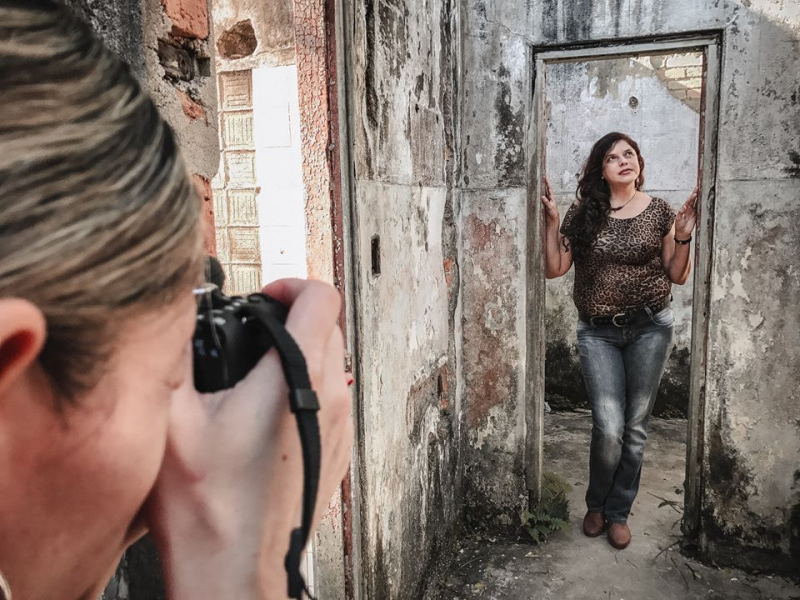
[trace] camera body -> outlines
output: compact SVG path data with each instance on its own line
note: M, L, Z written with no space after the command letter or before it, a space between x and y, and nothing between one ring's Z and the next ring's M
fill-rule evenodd
M200 392L209 393L233 387L246 376L259 360L274 345L271 339L248 312L248 305L259 304L283 324L286 320L287 310L281 303L264 294L252 294L246 297L227 296L214 286L210 286L199 297L197 319L193 343L195 388Z

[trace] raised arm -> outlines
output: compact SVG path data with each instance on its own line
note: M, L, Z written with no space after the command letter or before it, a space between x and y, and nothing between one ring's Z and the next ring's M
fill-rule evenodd
M696 202L698 195L698 188L696 187L680 210L670 231L663 239L662 248L662 260L664 268L672 282L682 286L688 280L691 270L690 243L697 218Z
M570 268L572 264L572 255L570 250L564 247L564 237L560 232L560 219L557 206L553 197L552 190L549 179L545 177L545 194L542 198L545 212L545 228L546 278L550 279L563 276Z

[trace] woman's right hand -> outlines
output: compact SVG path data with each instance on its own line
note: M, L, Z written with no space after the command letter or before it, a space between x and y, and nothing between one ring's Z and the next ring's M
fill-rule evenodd
M546 176L544 180L545 184L545 194L541 199L545 209L546 225L549 226L558 226L560 222L560 218L557 206L553 196L552 188L548 178Z
M146 508L148 524L157 542L164 567L170 598L199 600L225 598L248 600L287 598L287 578L283 562L288 549L290 533L300 522L303 479L302 456L296 422L288 406L288 391L278 357L273 349L259 363L236 387L214 394L199 394L194 390L190 359L187 354L187 377L175 397L167 450L159 478ZM316 281L281 280L267 286L264 291L290 308L286 326L305 355L312 386L318 395L322 463L314 524L318 523L348 469L353 438L349 395L344 368L344 344L338 324L340 297L333 287Z

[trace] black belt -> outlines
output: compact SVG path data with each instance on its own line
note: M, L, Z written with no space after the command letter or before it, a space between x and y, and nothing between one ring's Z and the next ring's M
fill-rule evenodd
M592 317L581 315L579 316L580 320L593 326L612 324L618 327L624 327L643 320L649 319L651 315L661 311L670 304L667 302L660 306L653 306L641 308L627 313L620 313L609 316L602 316Z

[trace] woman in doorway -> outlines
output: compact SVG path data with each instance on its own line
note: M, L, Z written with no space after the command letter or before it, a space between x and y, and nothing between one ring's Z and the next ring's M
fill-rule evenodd
M52 0L0 0L0 259L0 600L97 599L125 548L149 529L158 545L170 598L261 600L287 598L285 560L291 532L300 515L303 483L300 444L278 356L270 351L235 388L201 396L193 386L191 341L198 312L192 290L204 277L202 208L172 131L128 68L63 5ZM348 467L352 437L337 290L318 282L283 280L269 285L265 291L289 307L286 326L303 351L318 398L322 459L316 517L317 523Z
M543 201L546 218L546 277L562 277L575 262L574 300L579 316L577 332L582 369L593 417L589 483L586 496L587 512L583 522L583 533L595 538L608 528L608 541L617 549L625 548L632 540L627 520L639 486L648 421L672 344L674 316L670 307L672 284L685 284L690 272L690 240L696 221L697 187L676 215L667 202L642 192L645 164L636 142L627 135L613 131L595 142L580 177L575 199L559 229L559 214L548 180Z

